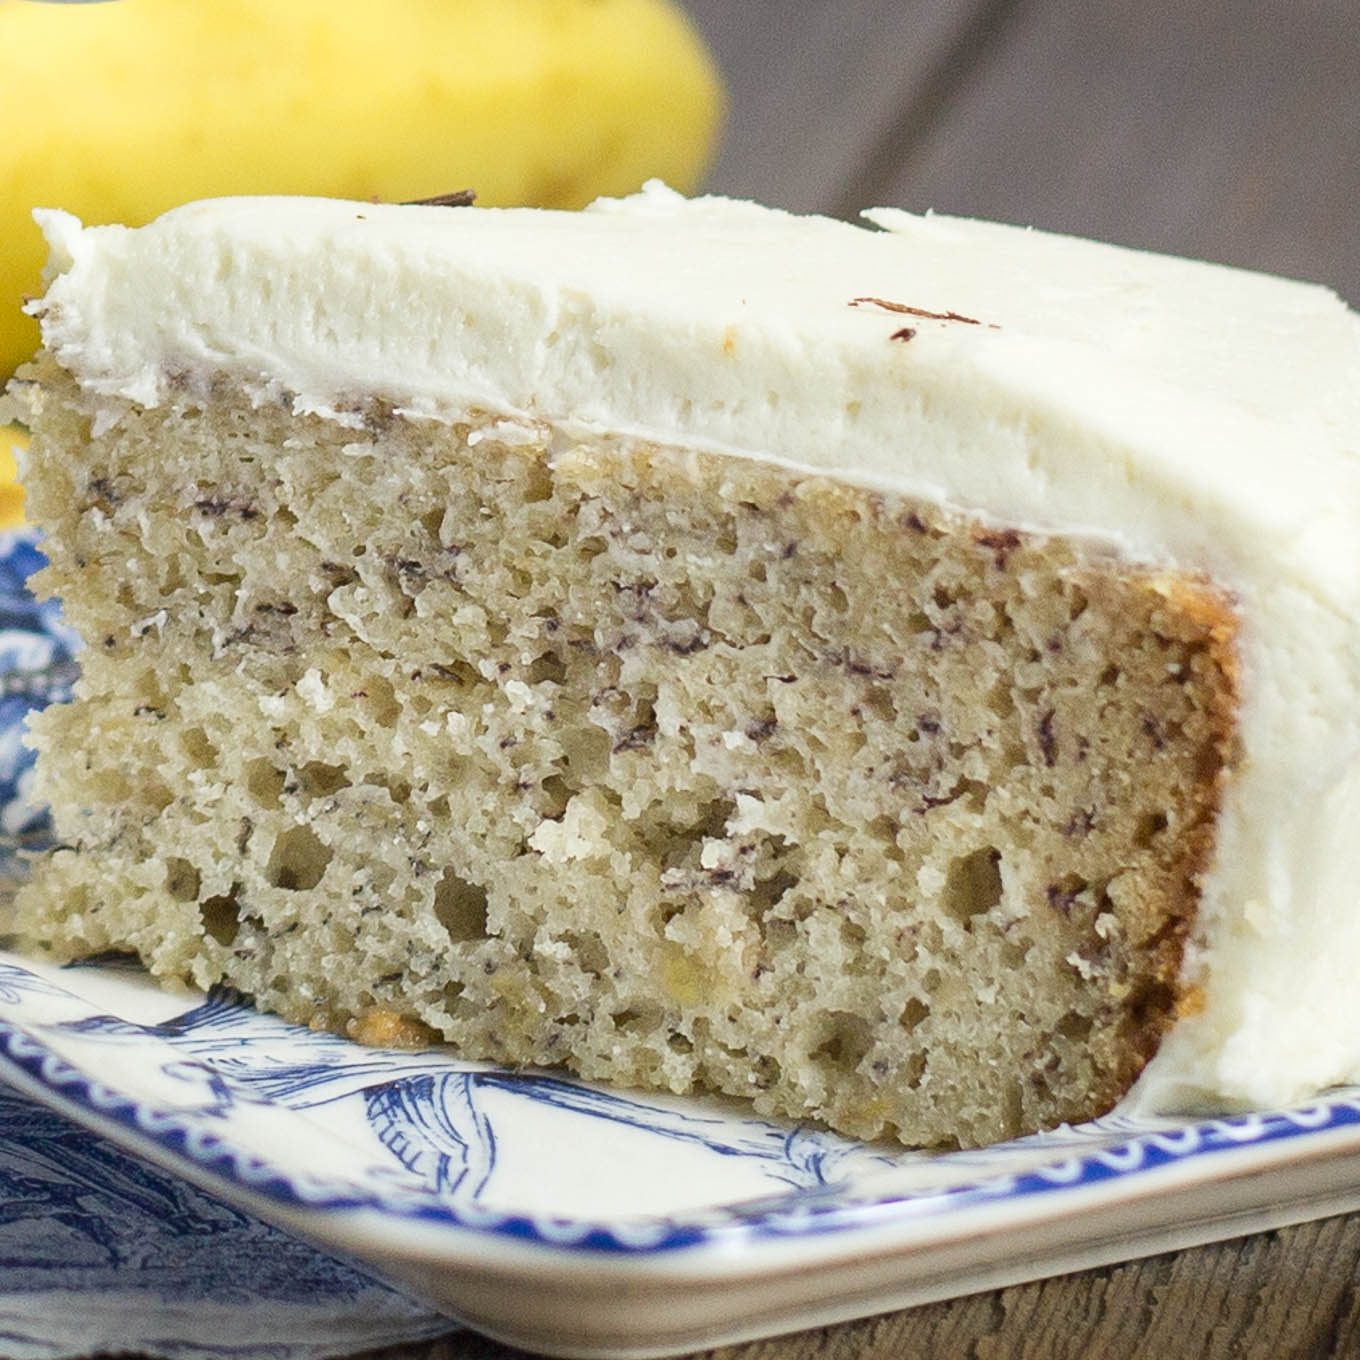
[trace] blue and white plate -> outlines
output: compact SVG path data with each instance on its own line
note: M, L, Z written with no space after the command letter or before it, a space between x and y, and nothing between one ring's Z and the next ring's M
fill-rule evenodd
M553 1355L656 1356L813 1325L1360 1208L1360 1091L1341 1091L1305 1108L1201 1121L1135 1121L1121 1116L977 1151L926 1156L754 1118L745 1107L601 1088L548 1073L514 1072L456 1060L437 1050L414 1053L368 1049L255 1013L227 991L204 996L164 990L118 959L59 969L0 953L0 1077L27 1095L236 1206L361 1263L490 1335ZM0 583L17 593L0 603L0 665L11 672L0 701L0 823L15 838L41 837L41 818L21 805L28 760L12 731L28 709L70 684L71 644L53 615L17 595L35 552L24 539L0 555Z

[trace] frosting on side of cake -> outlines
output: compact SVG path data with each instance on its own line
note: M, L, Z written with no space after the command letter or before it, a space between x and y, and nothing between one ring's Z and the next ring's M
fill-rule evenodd
M883 210L868 215L878 231L711 198L689 201L658 187L581 213L404 207L318 200L232 199L188 205L139 230L82 227L65 213L39 214L54 252L48 295L37 305L47 346L92 395L156 406L209 370L230 374L258 396L354 423L373 396L417 417L456 420L472 409L550 432L617 434L768 459L934 500L1020 527L1096 536L1133 559L1211 576L1235 592L1242 612L1243 758L1229 785L1187 978L1202 985L1203 1008L1179 1020L1131 1098L1157 1108L1286 1102L1332 1082L1360 1079L1360 908L1360 545L1360 319L1323 288L1012 228Z

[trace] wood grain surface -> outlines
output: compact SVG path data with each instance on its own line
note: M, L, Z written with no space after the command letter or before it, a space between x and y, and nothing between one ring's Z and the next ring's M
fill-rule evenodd
M703 1360L1030 1360L1321 1360L1360 1355L1360 1235L1354 1218L1334 1218L1216 1245L985 1293L846 1324L696 1353ZM373 1352L364 1360L517 1360L526 1354L464 1331L432 1343Z
M1327 283L1360 304L1360 107L1353 84L1360 65L1360 4L1355 0L875 0L778 0L741 4L726 0L689 0L689 8L717 51L732 88L732 119L711 188L793 209L852 216L860 207L881 204L982 216L1222 261Z

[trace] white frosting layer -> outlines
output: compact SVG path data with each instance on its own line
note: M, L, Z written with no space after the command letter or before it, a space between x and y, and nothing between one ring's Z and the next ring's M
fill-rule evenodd
M1228 792L1191 968L1205 975L1205 1010L1176 1024L1135 1096L1157 1107L1285 1102L1360 1074L1360 590L1360 319L1322 288L1012 228L884 210L868 214L879 232L720 200L687 201L656 187L580 214L387 206L314 200L234 199L188 205L139 230L81 227L66 214L41 213L55 267L41 313L46 344L92 393L157 405L175 370L225 369L266 398L293 393L298 406L348 420L356 401L375 393L416 415L447 419L472 407L551 430L616 432L779 460L947 502L1013 524L1109 537L1137 558L1210 573L1241 599L1245 759ZM882 301L956 317L940 320L882 307Z

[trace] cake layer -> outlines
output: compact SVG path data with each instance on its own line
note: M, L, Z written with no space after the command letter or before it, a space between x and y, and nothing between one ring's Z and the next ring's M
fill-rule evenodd
M78 702L39 717L40 786L68 843L20 900L20 929L68 955L134 947L161 973L235 985L289 1018L377 1039L442 1035L471 1057L550 1064L622 1083L753 1096L760 1110L915 1143L984 1142L1103 1112L1130 1086L1172 1016L1181 956L1233 740L1233 616L1219 592L1131 566L1086 542L1000 531L921 502L744 460L623 440L506 445L487 424L430 425L370 409L360 430L219 394L184 409L130 407L103 437L84 438L85 402L68 378L44 383L34 504L55 545L45 580L90 642Z
M41 312L47 349L77 384L99 449L113 448L139 409L189 416L242 391L263 420L271 408L349 429L360 450L389 417L441 444L447 430L468 429L469 453L520 446L550 471L598 443L625 461L654 445L695 466L705 453L796 480L819 477L888 500L963 543L961 525L1079 563L1108 558L1117 579L1160 581L1188 619L1210 598L1221 692L1236 694L1234 730L1179 984L1187 1004L1143 1080L1142 1098L1161 1105L1279 1102L1360 1074L1360 1008L1350 976L1360 945L1354 816L1360 809L1360 557L1353 528L1360 513L1360 321L1323 289L1005 228L879 211L875 231L654 191L577 216L251 199L192 205L134 233L47 216L55 269ZM111 511L72 480L71 495L94 506L80 526L96 539ZM284 456L261 444L244 475L266 481ZM1181 789L1187 807L1207 808L1203 769ZM985 855L972 864L989 895L996 880ZM235 624L269 636L284 624L252 618ZM768 487L752 502L769 514ZM1168 694L1180 691L1171 657Z

